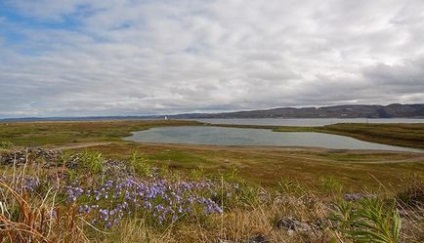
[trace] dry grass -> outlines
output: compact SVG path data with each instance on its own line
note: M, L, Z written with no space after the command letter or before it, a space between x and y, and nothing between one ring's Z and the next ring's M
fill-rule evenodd
M174 237L179 242L251 242L255 239L265 239L269 242L327 242L332 236L330 231L318 229L309 229L306 231L288 231L287 229L280 227L278 221L287 218L293 218L305 224L310 224L325 219L328 213L328 208L320 202L309 202L305 204L305 200L311 200L313 199L299 198L289 196L282 199L251 207L238 207L227 211L223 214L214 217L205 222L194 222L175 229Z
M180 242L229 242L238 243L256 240L265 239L269 242L328 242L339 238L344 242L351 242L342 232L333 229L329 216L333 209L333 202L340 200L343 194L339 189L338 181L331 177L324 186L325 192L316 194L313 189L306 184L293 182L288 178L281 182L278 190L263 188L251 183L240 183L235 197L224 198L224 186L222 186L220 197L213 200L219 200L224 208L223 214L193 217L159 227L149 224L142 215L127 217L116 226L104 231L91 227L81 215L77 213L77 204L65 204L51 185L39 186L36 193L31 193L21 190L23 179L27 175L35 176L40 182L48 180L55 176L60 180L58 175L61 170L55 169L48 170L28 165L21 168L10 167L3 172L4 178L0 183L1 193L0 197L2 213L0 219L0 242L105 242L163 242L167 243ZM414 206L404 205L405 216L402 218L404 226L401 240L409 242L421 242L424 236L422 220L423 216L423 209L414 204ZM290 230L280 223L283 219L292 219L299 223L296 230ZM418 176L416 181L405 190L412 196L416 195L416 189L422 182ZM393 199L397 192L393 192L385 187L376 195ZM220 179L214 182L224 184L224 175L220 175ZM181 174L181 178L190 178L191 174ZM170 177L176 175L168 171Z
M387 186L401 188L408 183L408 178L415 172L424 175L424 154L415 153L333 150L271 147L203 146L179 145L140 144L121 141L122 137L129 135L131 131L142 130L157 126L199 125L199 123L188 121L104 121L86 122L35 122L9 123L9 125L0 125L0 133L4 141L25 146L30 145L69 148L76 148L85 144L90 146L105 142L110 143L92 147L98 150L109 157L123 159L133 150L138 150L153 164L161 165L166 164L177 170L187 171L194 169L200 169L210 172L224 172L237 168L239 176L265 186L275 186L282 177L288 177L294 180L301 181L313 187L321 178L331 175L343 183L346 189L353 190L362 190L365 184L368 189L374 189L379 187L374 178L375 177ZM422 140L422 124L377 124L339 124L325 127L329 131L343 131L353 134L357 131L375 131L381 132L381 137L391 136L397 138L407 134L408 139ZM375 132L367 137L380 138Z
M2 134L2 142L6 143L11 142L16 145L21 146L32 146L55 145L84 143L101 142L122 142L122 137L130 136L132 131L136 131L148 129L153 127L164 126L199 125L200 123L192 121L167 121L163 120L151 121L147 120L135 121L112 121L95 121L97 122L87 121L59 122L22 122L4 123L0 123L0 134Z
M134 218L123 221L120 225L119 224L115 230L104 236L106 238L97 242L110 243L120 242L124 243L137 242L162 243L172 243L177 242L170 228L163 232L159 233L147 225L146 224L143 219Z
M397 195L404 201L413 201L422 200L422 180L410 181L412 174L421 179L424 175L424 159L422 154L383 152L330 150L295 148L261 147L184 146L180 145L140 144L120 141L120 136L134 130L143 129L153 126L188 124L183 122L176 124L163 121L154 124L147 122L82 122L13 124L10 128L1 127L0 132L17 145L49 144L53 147L60 144L107 141L112 143L92 147L107 157L127 160L132 151L137 150L151 166L168 167L169 177L180 173L182 178L220 177L237 181L247 181L240 196L224 205L224 213L205 217L196 217L179 221L165 227L156 227L150 224L142 217L128 217L117 226L106 232L93 228L76 211L77 205L64 203L52 185L45 185L36 193L29 194L19 189L26 174L37 178L41 182L53 177L58 180L66 168L58 168L47 170L39 167L9 168L1 167L5 179L0 179L0 242L166 242L245 242L252 239L263 237L270 242L328 242L333 239L342 239L345 243L350 241L332 229L328 217L332 209L332 203L342 198L344 192L362 192L392 199ZM402 204L403 226L401 239L406 242L424 242L423 205L419 203L407 204ZM292 218L302 223L320 226L307 232L301 230L291 231L280 227L278 221L285 218Z
M380 188L380 184L376 179L391 189L396 191L402 189L405 185L409 184L409 180L414 173L424 176L424 158L422 154L416 153L407 153L372 151L347 151L315 149L271 147L242 147L208 146L157 144L116 143L114 144L98 146L93 148L100 151L106 156L121 159L127 158L131 151L137 150L152 164L161 166L168 165L177 170L186 172L195 169L200 169L212 173L229 173L233 170L237 170L237 176L265 187L276 187L281 178L288 178L295 181L300 181L313 189L320 190L320 179L332 176L342 183L346 191L372 190Z
M325 132L338 134L352 137L367 141L389 144L394 145L407 147L424 148L424 124L363 124L345 123L337 124L324 126L323 128L319 128L320 131Z
M46 192L35 197L29 195L23 190L15 189L23 186L15 183L23 178L15 176L16 181L8 183L4 181L0 181L0 207L1 211L0 220L0 242L81 242L89 242L88 238L85 236L84 227L85 225L84 220L78 217L76 211L76 205L67 205L69 206L58 205L56 201L56 193L50 187Z

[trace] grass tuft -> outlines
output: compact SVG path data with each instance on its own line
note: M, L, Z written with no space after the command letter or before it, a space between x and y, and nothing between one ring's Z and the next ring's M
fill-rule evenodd
M332 219L338 224L336 228L347 238L351 239L355 242L370 242L393 243L399 242L402 222L398 211L395 206L395 201L385 202L378 198L365 198L357 203L343 202L336 204L336 209Z

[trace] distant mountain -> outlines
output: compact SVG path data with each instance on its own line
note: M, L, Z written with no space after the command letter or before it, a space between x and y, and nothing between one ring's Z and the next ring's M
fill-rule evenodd
M170 118L177 119L193 119L220 118L224 119L229 118L424 118L424 104L392 104L387 106L375 105L346 105L322 107L317 107L294 108L290 107L269 109L265 110L256 110L220 113L196 113L172 115L157 115L135 116L102 116L80 117L42 117L8 118L0 119L0 122L13 122L46 121L85 121L108 120L129 120L158 119L166 119Z
M294 108L290 107L269 109L265 110L257 110L219 113L199 113L183 114L168 116L171 118L185 119L224 118L424 118L424 104L391 104L386 106L378 105L345 105L322 107L315 108L317 107Z
M78 117L34 117L12 118L8 118L0 119L0 122L26 122L47 121L92 121L113 120L133 120L154 119L163 119L164 116L161 116L153 115L151 116L100 116Z

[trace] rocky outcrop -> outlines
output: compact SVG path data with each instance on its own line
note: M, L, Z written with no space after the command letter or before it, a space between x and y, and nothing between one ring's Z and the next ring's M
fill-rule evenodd
M21 166L29 163L34 164L34 163L42 165L48 167L57 165L59 156L59 152L51 150L46 150L39 148L27 148L27 149L16 151L4 151L0 153L0 165L10 165Z
M63 155L62 152L55 150L50 150L39 148L27 148L22 150L16 151L4 151L0 152L0 165L7 166L16 166L18 167L26 165L27 166L35 166L45 168L63 167L75 169L79 168L83 168L86 166L82 161L81 154L77 153L72 155L66 156ZM108 173L128 175L132 173L128 167L125 161L109 159L101 160L103 171L104 173Z

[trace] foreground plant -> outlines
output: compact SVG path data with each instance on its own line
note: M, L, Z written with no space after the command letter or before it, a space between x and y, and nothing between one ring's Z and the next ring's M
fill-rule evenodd
M400 236L401 220L395 206L395 201L386 201L376 198L370 198L359 201L342 201L336 204L333 217L334 231L329 230L327 202L315 197L310 189L300 183L287 179L282 181L274 192L252 184L216 173L209 175L199 169L189 175L181 173L176 177L174 171L156 169L139 154L133 153L129 161L106 160L102 159L100 153L86 151L81 154L65 154L51 158L59 160L56 167L45 168L37 166L37 161L32 156L28 156L30 163L19 165L6 165L1 167L3 174L0 178L0 242L88 242L92 240L96 242L218 242L329 242L336 232L337 238L342 242L399 242ZM413 203L417 218L404 218L403 224L408 225L407 230L402 231L402 240L408 242L422 242L421 235L415 234L422 225L418 208L420 204ZM328 192L336 194L340 192L337 181L330 178L321 185ZM421 198L415 189L411 197L415 202Z
M15 145L11 142L7 141L0 141L0 149L9 149L13 147Z
M338 225L338 230L348 238L350 238L355 242L368 242L391 243L399 242L401 227L401 219L398 211L395 206L395 200L388 203L383 202L383 200L376 198L366 198L360 201L356 205L350 202L342 202L336 205L336 211L332 218L335 220Z
M146 158L141 154L137 151L133 151L135 152L132 152L128 161L129 166L132 172L135 174L142 176L152 176L152 169Z
M90 173L96 174L102 172L103 165L102 162L102 154L96 151L84 150L80 155L80 163L89 170Z
M56 198L57 193L51 186L48 190L39 191L41 185L35 180L28 180L27 177L23 178L15 177L12 179L9 177L1 177L0 182L0 242L49 242L66 241L71 242L78 241L82 242L87 241L81 224L85 221L77 216L75 205L58 205Z

